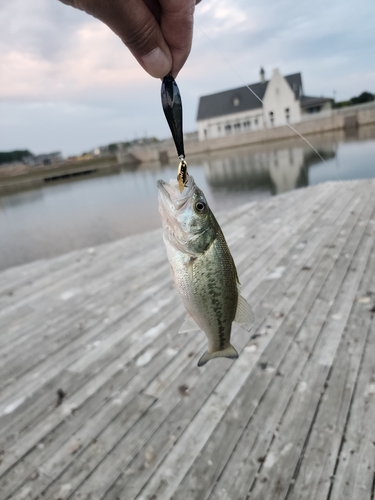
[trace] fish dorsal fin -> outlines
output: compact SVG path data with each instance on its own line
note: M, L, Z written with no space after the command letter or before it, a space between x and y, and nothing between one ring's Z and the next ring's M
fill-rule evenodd
M239 294L237 307L236 314L234 320L237 324L247 331L251 331L250 330L254 322L254 315L251 307L245 299Z
M187 314L181 327L178 332L179 334L188 332L193 331L201 330L192 317L188 314Z

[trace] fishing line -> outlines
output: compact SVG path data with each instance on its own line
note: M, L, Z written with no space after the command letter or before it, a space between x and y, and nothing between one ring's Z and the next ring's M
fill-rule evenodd
M200 26L196 24L197 27L206 38L212 43L216 50L232 70L236 74L239 79L252 94L264 105L263 100L253 91L249 85L247 85L245 81L220 50L214 43L212 39L204 32ZM309 147L313 150L323 163L328 164L325 160L317 150L304 136L288 123L285 123L289 128L309 145ZM335 174L340 181L341 179Z

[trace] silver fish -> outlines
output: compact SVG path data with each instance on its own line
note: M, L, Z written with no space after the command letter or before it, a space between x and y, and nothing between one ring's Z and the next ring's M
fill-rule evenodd
M186 183L181 194L178 182L171 180L169 185L160 179L157 184L159 191L159 207L163 228L163 236L174 281L188 313L179 333L195 330L204 330L208 340L208 348L198 362L198 366L202 366L210 360L217 357L238 358L238 353L230 342L231 329L233 320L249 332L254 320L253 313L250 306L239 293L239 282L235 265L220 227L213 214L202 191L197 187L192 176L188 176Z

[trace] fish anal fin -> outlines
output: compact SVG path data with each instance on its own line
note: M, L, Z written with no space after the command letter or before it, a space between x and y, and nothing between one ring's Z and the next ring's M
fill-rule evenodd
M250 330L254 322L254 315L251 307L245 299L239 294L237 307L236 314L234 320L237 324L247 331L251 331Z
M181 327L178 332L180 334L192 331L196 331L201 329L200 328L196 323L195 321L190 314L187 314Z
M199 360L198 362L198 366L200 367L206 364L209 360L221 357L229 358L230 359L234 359L238 358L238 353L234 347L230 344L229 345L226 349L210 353L210 352L206 351Z

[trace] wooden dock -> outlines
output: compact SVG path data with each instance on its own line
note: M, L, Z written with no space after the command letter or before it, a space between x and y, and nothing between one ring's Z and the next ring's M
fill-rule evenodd
M241 356L235 361L220 358L199 369L196 364L206 345L204 333L176 334L185 314L181 302L173 287L160 230L132 237L92 249L80 250L54 259L36 262L0 272L0 499L172 500L373 500L375 484L375 260L375 180L330 183L299 190L242 207L218 216L236 262L244 294L252 306L257 320L250 333L234 327L231 340Z

